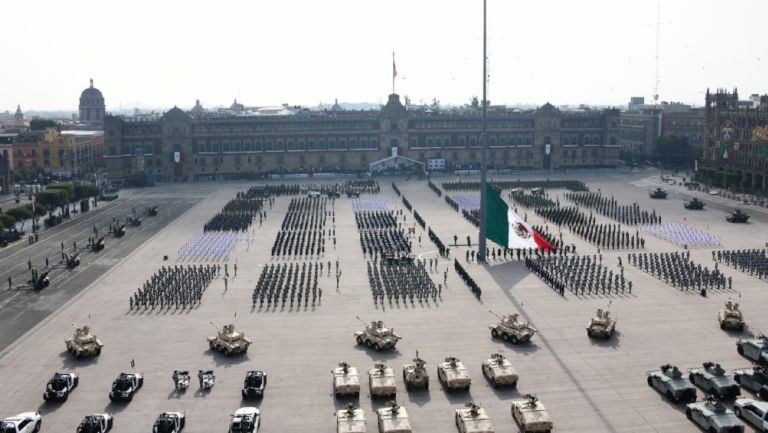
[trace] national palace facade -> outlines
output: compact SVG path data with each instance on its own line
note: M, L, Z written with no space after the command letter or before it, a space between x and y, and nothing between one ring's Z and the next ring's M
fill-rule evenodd
M235 112L207 112L198 108L186 112L176 107L155 118L108 116L104 118L105 160L110 178L123 178L136 173L150 173L160 179L185 179L215 175L231 177L285 173L328 173L377 171L377 163L399 158L418 167L454 169L479 169L481 155L480 142L481 120L480 110L449 110L409 109L402 104L398 95L392 94L381 110L351 111L336 109L321 111L297 110L288 115L251 115ZM524 111L492 107L488 111L488 168L532 170L584 167L609 167L617 165L619 156L619 111L614 109L598 110L561 111L548 103L535 110Z

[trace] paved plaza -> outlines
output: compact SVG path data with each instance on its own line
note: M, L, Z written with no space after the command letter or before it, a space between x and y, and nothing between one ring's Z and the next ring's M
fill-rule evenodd
M741 334L720 331L716 315L728 297L740 301L751 333L768 331L768 283L721 264L719 269L734 280L732 290L711 290L708 297L679 290L626 263L627 250L601 251L603 264L617 272L619 255L624 259L625 277L634 283L632 292L607 295L560 295L527 270L522 261L500 260L482 265L465 261L467 235L477 242L477 229L420 180L378 177L382 192L371 197L389 200L388 208L406 213L406 227L416 227L411 239L415 256L440 261L430 278L440 285L448 268L447 282L437 301L374 304L351 199L343 195L333 201L334 221L328 220L325 227L335 229L336 243L326 240L324 256L303 259L296 257L273 258L270 253L292 196L276 196L261 225L257 219L230 252L227 260L178 259L178 253L227 202L256 182L235 182L165 185L126 194L140 208L157 203L178 209L130 250L118 257L79 289L66 291L55 283L27 302L0 305L0 315L7 318L46 308L47 313L38 324L24 324L28 331L0 349L0 418L26 411L41 411L44 432L73 432L86 414L109 412L115 415L114 433L148 432L161 411L184 411L187 417L185 433L226 432L231 413L243 405L261 408L263 433L330 433L336 431L334 411L352 400L365 410L369 432L377 431L375 411L387 401L370 399L365 376L359 400L334 399L330 371L342 360L365 372L381 361L396 369L398 403L408 409L414 432L439 433L455 432L453 411L472 400L486 409L497 432L519 431L510 414L510 400L534 392L549 409L557 432L700 432L685 416L684 407L673 405L646 384L645 372L671 362L686 371L707 361L720 362L727 371L749 366L749 361L737 354L735 343ZM584 181L589 189L662 215L664 223L678 222L719 237L721 249L764 248L768 239L768 212L751 206L742 206L752 217L748 224L728 224L724 219L736 202L661 183L658 172L579 171L541 175L490 176L495 180L558 178ZM227 263L231 275L236 262L237 276L215 278L195 308L162 310L130 310L129 299L161 266ZM252 293L265 265L307 261L338 262L342 271L337 290L335 272L326 270L317 282L324 295L316 306L252 307ZM487 326L497 321L488 310L501 314L518 313L539 330L530 343L517 346L492 339ZM366 321L382 320L403 337L394 351L375 352L356 345L353 333L363 327L356 316ZM210 352L205 338L216 333L211 323L221 326L232 323L254 341L246 355L229 358ZM439 386L435 372L437 363L453 355L468 365L472 378L470 393L448 393ZM507 357L521 375L516 389L496 390L482 377L481 362L497 351ZM102 354L97 359L76 360L65 350L64 339L84 323L105 343ZM53 372L76 371L81 383L64 404L44 403L41 395ZM146 382L129 404L109 403L110 384L121 371L143 372ZM589 339L584 328L597 309L609 304L618 322L615 338L604 342ZM432 384L428 391L406 392L399 372L418 352L426 362ZM172 370L216 370L217 382L210 392L199 391L195 380L184 394L173 391ZM240 391L247 370L262 369L270 376L263 401L242 401ZM450 250L450 259L443 258L391 185L392 181ZM483 290L478 300L454 271L452 259L457 258ZM646 234L645 252L682 252L683 247ZM596 247L562 228L564 244L576 246L578 254L598 255ZM712 247L691 248L692 261L713 268ZM707 203L704 211L685 211L682 201L696 195ZM670 193L666 200L650 200L647 189L663 185ZM531 224L545 226L548 222L521 207ZM548 194L566 204L565 190L551 190ZM434 184L471 178L435 177ZM597 223L616 224L613 220L595 213ZM20 327L13 319L0 322L4 327ZM12 253L0 250L0 264ZM52 308L45 297L61 299ZM470 194L443 190L444 195ZM635 226L622 226L634 234Z

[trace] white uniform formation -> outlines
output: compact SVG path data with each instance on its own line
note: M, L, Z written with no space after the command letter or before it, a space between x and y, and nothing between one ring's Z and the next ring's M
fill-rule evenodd
M719 236L707 233L689 226L685 224L677 222L678 223L670 223L647 225L639 225L639 228L644 232L652 235L658 238L675 244L679 246L698 247L713 247L720 246L721 240Z
M185 260L228 261L229 256L236 246L241 236L238 232L209 232L196 235L185 243L178 251L178 260Z
M386 198L374 197L363 197L361 198L356 198L352 200L352 206L354 212L363 211L384 211L389 210L390 199Z
M455 195L451 197L459 206L460 208L467 209L480 209L480 194L467 194L465 195Z

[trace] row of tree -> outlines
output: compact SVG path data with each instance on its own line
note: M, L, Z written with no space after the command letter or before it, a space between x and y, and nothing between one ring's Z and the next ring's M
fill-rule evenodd
M15 228L17 223L23 223L19 230L23 231L24 227L24 222L33 218L37 222L39 217L44 216L50 211L61 209L64 213L64 208L70 204L86 199L97 196L99 192L96 187L85 185L75 182L70 182L50 185L44 190L37 193L34 208L34 215L32 204L28 204L15 208L11 209L0 215L0 231L11 230Z

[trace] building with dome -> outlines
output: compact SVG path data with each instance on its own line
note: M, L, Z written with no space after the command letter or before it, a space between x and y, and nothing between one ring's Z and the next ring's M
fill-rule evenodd
M96 127L102 127L105 114L105 100L100 90L94 87L93 79L90 79L90 87L89 87L82 91L79 102L79 118L80 122L86 125Z

